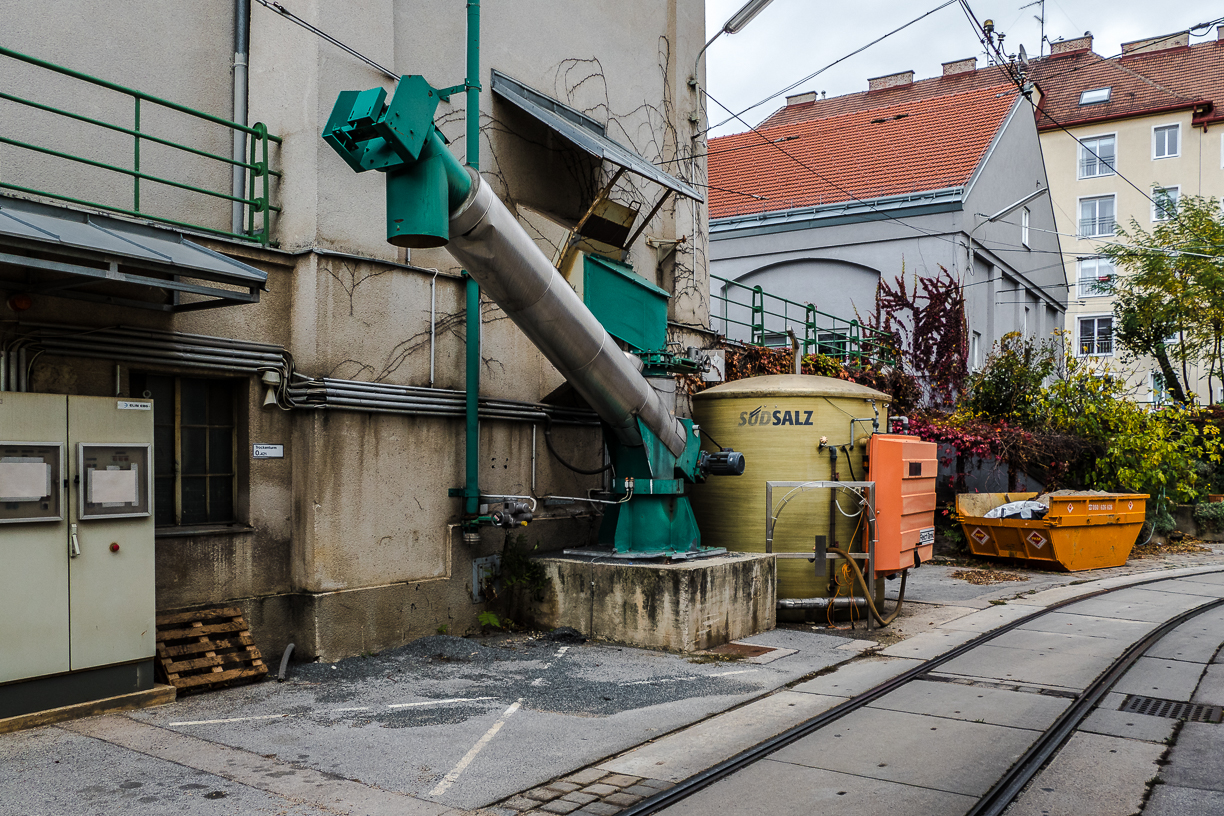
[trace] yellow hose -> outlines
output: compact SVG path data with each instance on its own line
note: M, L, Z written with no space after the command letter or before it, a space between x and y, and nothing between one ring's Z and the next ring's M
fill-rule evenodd
M892 613L886 618L882 616L876 608L871 596L871 590L855 560L844 550L837 548L831 548L829 550L849 562L852 569L864 591L865 598L870 611L881 627L887 626L898 616L903 604L908 573L908 569L902 571L902 579L896 606Z

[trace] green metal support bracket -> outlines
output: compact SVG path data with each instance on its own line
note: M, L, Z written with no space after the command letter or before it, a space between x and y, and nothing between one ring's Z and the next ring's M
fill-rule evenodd
M762 346L764 342L764 291L759 285L752 288L751 315L752 345Z
M482 90L482 86L477 82L473 83L467 83L451 86L446 88L438 89L436 92L442 101L449 102L452 95L457 93L464 92L470 89L474 89L478 91Z

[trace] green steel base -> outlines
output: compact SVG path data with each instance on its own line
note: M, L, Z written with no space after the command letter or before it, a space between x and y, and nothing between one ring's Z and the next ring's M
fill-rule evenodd
M598 539L599 545L610 547L618 554L649 554L685 553L700 549L700 535L690 502L686 496L636 494L624 504L607 505Z

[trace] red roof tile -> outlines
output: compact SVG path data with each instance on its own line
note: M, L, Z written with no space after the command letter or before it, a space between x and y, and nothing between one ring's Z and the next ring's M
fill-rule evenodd
M1018 97L1011 83L925 98L907 99L890 89L871 93L874 98L895 100L895 104L794 121L709 141L710 218L747 214L956 187L968 181Z
M1064 56L1048 57L1033 63L1030 74L1043 93L1038 113L1038 127L1043 130L1076 124L1134 116L1168 110L1195 108L1195 122L1224 119L1224 42L1217 41L1107 59L1085 49ZM1106 87L1112 89L1109 102L1079 105L1082 91Z
M762 122L759 127L769 127L831 116L855 111L872 109L900 103L965 92L1012 83L1004 69L997 66L987 66L983 68L951 75L925 79L909 84L872 91L866 91L784 106Z

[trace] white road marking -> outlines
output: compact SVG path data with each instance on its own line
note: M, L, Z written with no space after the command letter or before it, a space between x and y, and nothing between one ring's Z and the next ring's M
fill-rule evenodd
M348 712L355 711L367 711L371 709L368 707L350 707L348 708L343 708L331 709L332 713Z
M480 701L496 699L495 697L485 696L487 697L465 698L452 698L402 704L394 704L388 705L388 708L393 709L428 706L459 702L463 702Z
M626 686L635 685L670 683L699 679L703 677L722 677L747 673L753 673L759 671L758 669L747 669L708 674L710 675L694 675L682 677L658 678L639 681L632 681L621 684Z
M268 715L245 717L191 721L170 722L167 726L183 726L196 725L215 724L236 722L258 720L262 720L291 717L293 714L276 714L272 715Z
M440 796L448 790L478 754L493 738L505 723L519 708L522 702L522 697L509 707L493 725L467 753L459 762L439 783L428 795L433 796Z

